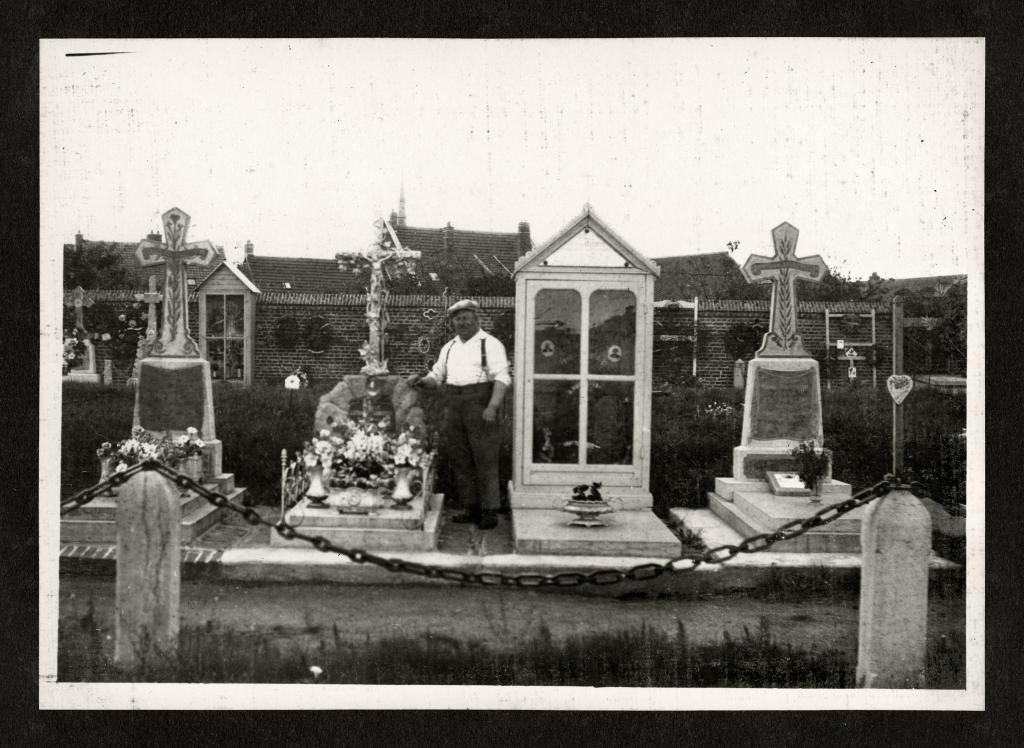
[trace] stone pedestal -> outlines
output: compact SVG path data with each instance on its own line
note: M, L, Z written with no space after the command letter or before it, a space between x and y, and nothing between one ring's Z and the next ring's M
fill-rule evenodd
M197 428L203 441L216 439L211 373L209 362L201 358L189 357L150 357L141 361L139 367L139 381L136 390L133 424L154 433L175 436L185 433L188 427Z
M443 494L431 494L428 502L422 491L410 503L406 509L394 509L388 501L371 514L340 513L336 505L329 504L321 508L311 506L309 499L304 499L285 514L285 521L303 533L322 536L339 546L376 552L393 551L428 551L436 549L440 528L441 510L444 498ZM287 540L274 531L271 536L271 546L309 547L307 542L299 540Z
M681 550L681 542L654 514L647 510L619 511L601 517L605 527L576 527L570 525L574 518L572 514L555 509L520 509L512 512L512 526L516 552L525 554L638 557L669 559L677 557Z
M800 440L813 440L820 446L823 442L820 394L819 362L809 358L795 357L791 358L755 358L748 363L743 428L741 442L733 451L733 477L766 480L766 471L792 471L797 464L790 451Z

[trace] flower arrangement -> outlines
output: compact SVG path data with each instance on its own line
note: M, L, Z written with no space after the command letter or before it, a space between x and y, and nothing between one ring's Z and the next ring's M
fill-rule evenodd
M178 445L166 437L160 438L136 425L132 430L130 437L118 443L116 447L109 442L103 442L97 450L97 455L102 460L111 460L114 465L114 472L123 472L136 463L148 460L156 460L175 467L182 460Z
M602 484L599 482L595 482L589 485L585 484L578 485L573 488L572 501L599 502L603 500L599 490Z
M310 385L310 379L308 369L303 366L298 366L286 379L286 386L290 389L307 389Z
M808 441L800 441L796 447L791 450L791 454L798 462L798 474L806 487L812 490L818 490L828 472L832 457L831 449L823 448L818 452L812 439Z
M380 488L392 485L397 467L405 466L418 467L423 464L427 453L427 444L414 426L407 427L396 436L389 433L390 418L375 420L364 417L359 420L348 420L343 426L321 430L318 435L304 445L302 458L307 468L313 468L319 465L329 472L329 486L336 487Z
M202 456L203 450L205 446L205 442L198 437L198 430L193 427L188 427L185 434L181 435L175 439L173 445L177 454L180 459L185 459L189 457Z
M65 329L65 338L63 346L62 361L62 375L67 375L71 368L75 366L77 362L84 360L85 352L85 342L79 338L78 330L73 328L69 331Z

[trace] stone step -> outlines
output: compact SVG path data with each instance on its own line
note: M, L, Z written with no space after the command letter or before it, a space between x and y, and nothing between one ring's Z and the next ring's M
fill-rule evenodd
M776 543L772 546L772 551L803 553L860 553L860 532L837 532L819 528L811 530L796 538ZM708 492L708 508L744 538L754 535L774 531L779 525L769 526L761 523L735 503L726 501L713 492ZM814 514L814 511L808 511L807 516Z
M310 514L289 512L290 522L302 516L310 517L309 521L296 525L299 530L307 534L324 537L336 545L351 549L360 549L373 552L396 551L432 551L436 549L440 531L444 494L435 493L420 523L412 517L414 513L410 509L408 523L421 525L417 527L405 527L391 523L387 526L352 525L350 521L371 520L375 515L360 515L342 516L335 510L310 510ZM287 540L274 531L270 534L270 545L274 547L309 548L309 543L303 540ZM312 515L318 511L322 514L315 524Z
M117 495L97 497L87 504L66 517L62 521L73 519L80 520L94 520L113 521L116 515L117 503ZM195 492L190 491L185 494L180 494L181 516L185 516L196 508L205 505L209 505L208 501ZM208 486L213 489L213 483Z
M116 523L113 515L107 518L87 517L75 517L87 507L83 507L79 511L61 519L60 539L62 543L76 542L83 543L117 543ZM195 494L191 494L183 500L180 542L185 543L192 541L221 519L221 510ZM232 502L241 503L246 492L246 488L238 487L227 496Z
M792 520L811 516L830 504L840 503L843 499L832 496L825 496L817 503L811 502L809 496L782 496L764 492L746 492L736 491L733 497L733 503L744 515L752 519L758 527L774 529ZM860 533L861 519L866 509L857 509L831 521L823 531L834 533Z
M682 548L681 542L665 524L649 510L618 511L600 518L607 523L602 527L583 527L569 526L573 518L569 513L553 509L528 509L513 507L512 522L516 554L599 556L639 557L672 559L679 555Z

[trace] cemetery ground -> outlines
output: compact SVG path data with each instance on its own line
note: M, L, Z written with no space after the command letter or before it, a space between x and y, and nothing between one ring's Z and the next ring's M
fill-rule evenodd
M858 583L854 575L813 568L770 575L747 589L680 590L644 582L575 591L479 589L391 574L388 584L328 584L322 580L296 584L224 579L203 572L195 557L183 566L180 661L170 670L158 663L143 677L169 681L430 683L474 683L584 685L853 687L857 652ZM742 392L680 388L655 397L651 483L659 515L676 506L699 507L715 475L725 474L742 420ZM281 449L296 450L307 437L319 392L315 389L287 392L272 387L216 387L214 397L226 459L265 517L276 519ZM122 679L111 667L114 593L111 561L99 551L61 560L58 681ZM907 410L907 463L933 487L936 511L963 512L967 494L963 451L964 398L916 391ZM877 482L888 469L890 400L885 392L867 389L822 393L826 436L837 455L834 476L859 490ZM98 481L95 447L102 441L120 439L130 431L133 391L126 389L71 384L64 389L61 492L64 497ZM965 612L963 573L933 575L928 603L928 688L964 688ZM444 523L440 551L474 555L511 553L505 521L489 536ZM254 529L229 519L196 540L211 555L225 548L256 547L270 542ZM959 564L964 562L963 537L936 532L933 547Z

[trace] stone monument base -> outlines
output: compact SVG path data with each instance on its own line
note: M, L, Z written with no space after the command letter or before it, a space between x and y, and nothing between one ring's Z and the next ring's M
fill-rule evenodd
M624 510L601 516L604 527L570 527L574 515L557 509L531 509L515 508L512 513L512 527L516 553L520 554L641 557L669 559L677 557L681 550L681 542L652 512L643 510Z
M117 542L116 513L119 492L124 490L123 486L115 489L115 496L99 496L83 507L61 519L60 538L61 543L113 544ZM181 510L180 541L184 544L188 544L221 520L222 511L197 494L190 491L180 496ZM233 474L220 474L217 478L204 480L204 486L225 495L233 502L242 503L246 492L245 488L235 486Z
M158 435L176 436L185 433L188 427L198 428L202 440L212 440L216 438L210 365L207 360L196 357L148 357L139 362L139 380L136 388L133 426L139 426Z
M843 501L851 496L851 486L847 483L829 480L823 484L821 502L812 502L808 496L774 495L766 481L726 478L716 478L715 491L708 492L708 508L742 537L771 532L790 521L810 516L829 505ZM817 552L860 553L860 526L867 507L857 509L826 525L811 530L799 537L776 543L772 546L772 551L806 553Z
M436 549L441 525L440 521L444 495L434 493L427 503L422 492L412 500L407 509L394 509L387 503L369 514L340 513L337 506L312 507L308 498L304 499L286 513L285 521L303 533L322 536L339 546L376 552L393 551L430 551ZM271 546L309 547L306 541L285 539L275 532L271 532Z

